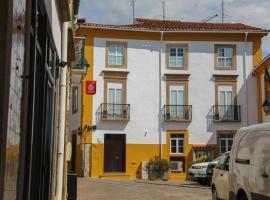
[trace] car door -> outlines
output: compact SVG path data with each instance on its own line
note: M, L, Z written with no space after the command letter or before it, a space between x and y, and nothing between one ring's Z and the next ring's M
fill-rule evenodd
M216 172L214 176L215 181L215 185L217 192L219 198L222 199L228 200L229 198L229 185L228 181L229 177L229 160L230 158L228 154L221 156L219 163L216 166L215 172L216 170Z

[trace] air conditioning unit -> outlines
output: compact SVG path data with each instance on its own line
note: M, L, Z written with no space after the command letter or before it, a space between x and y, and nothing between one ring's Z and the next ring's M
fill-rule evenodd
M183 162L181 161L171 161L171 171L174 172L183 172Z

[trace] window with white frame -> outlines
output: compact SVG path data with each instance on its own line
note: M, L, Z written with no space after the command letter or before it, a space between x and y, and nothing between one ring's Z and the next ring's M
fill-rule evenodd
M220 153L222 154L228 151L231 151L232 146L233 142L233 134L220 134Z
M184 48L178 47L170 47L169 50L169 66L172 67L184 67L185 62L184 59Z
M233 48L231 47L219 47L218 49L217 47L218 61L218 67L232 67L233 65Z
M125 47L121 45L109 45L108 50L108 56L109 56L108 60L108 64L111 65L124 65L125 53Z
M170 152L171 154L175 154L184 153L184 134L171 134L170 139Z

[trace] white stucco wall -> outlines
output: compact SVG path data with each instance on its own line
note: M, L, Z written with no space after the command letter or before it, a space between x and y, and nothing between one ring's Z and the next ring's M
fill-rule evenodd
M82 99L81 82L81 75L79 74L75 74L73 73L71 77L72 81L72 86L70 87L77 86L78 88L78 111L75 113L74 114L72 110L73 102L72 93L73 91L71 87L71 90L69 102L69 107L68 126L68 138L71 143L71 137L72 131L77 131L78 129L81 125L81 103ZM80 144L80 137L77 133L77 144Z
M93 124L97 126L97 130L93 132L93 143L97 143L98 140L104 143L104 134L111 133L126 133L126 143L139 144L159 144L158 121L158 82L159 56L160 42L156 41L108 39L104 38L94 38L94 80L97 80L97 92L94 97L93 108ZM189 123L175 123L171 122L162 124L163 143L166 143L166 130L189 130L189 143L194 144L216 144L216 130L236 130L243 126L257 123L257 96L256 79L251 76L252 62L252 43L247 43L247 70L249 105L246 110L246 96L245 87L243 83L243 65L244 43L238 42L230 42L229 44L237 44L237 71L214 71L214 44L222 44L223 42L193 42L188 41L178 42L167 42L163 42L162 65L162 105L166 104L166 83L164 73L190 74L189 81L189 103L192 107L192 121ZM105 66L105 55L106 41L115 41L128 42L127 59L127 69L109 69L118 71L128 71L127 88L127 103L131 105L130 122L103 122L96 120L96 112L101 103L103 103L104 82L102 70L109 70ZM239 75L237 80L238 104L241 105L241 113L242 119L241 123L234 122L218 123L213 123L209 115L211 108L215 103L215 89L214 74L230 74ZM166 70L165 63L165 51L167 43L186 43L189 47L189 52L188 57L189 67L188 71L174 70Z

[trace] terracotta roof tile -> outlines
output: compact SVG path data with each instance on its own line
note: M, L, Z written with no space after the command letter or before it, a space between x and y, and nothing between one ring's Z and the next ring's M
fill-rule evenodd
M162 20L152 19L136 18L136 23L134 24L122 25L112 25L104 24L86 23L80 24L78 25L90 26L88 27L99 28L110 29L129 30L152 31L178 31L191 32L195 31L202 32L249 32L268 33L270 31L268 30L255 27L254 27L240 23L213 23L191 22L185 22L173 20Z

